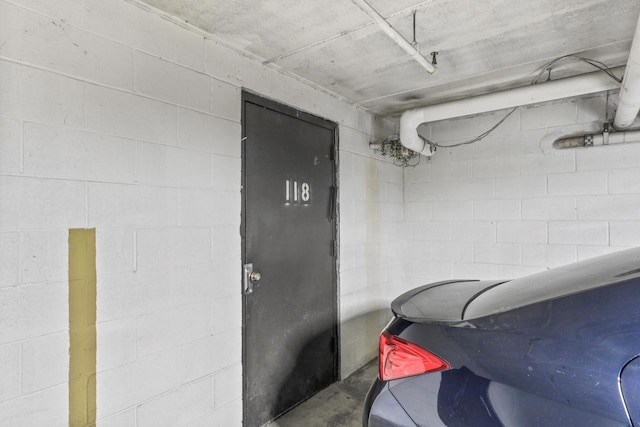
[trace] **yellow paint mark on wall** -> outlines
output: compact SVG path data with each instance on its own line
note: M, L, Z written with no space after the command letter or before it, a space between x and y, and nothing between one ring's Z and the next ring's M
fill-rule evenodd
M97 309L96 294L96 260L95 229L69 229L69 319L70 350L69 367L69 427L82 427L95 425L96 417L96 313Z

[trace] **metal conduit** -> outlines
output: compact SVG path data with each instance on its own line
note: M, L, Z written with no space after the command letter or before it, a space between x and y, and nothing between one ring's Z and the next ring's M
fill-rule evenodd
M417 48L410 43L397 31L388 23L384 17L365 0L351 0L372 18L387 35L406 52L428 72L433 75L438 69L431 63L419 52Z

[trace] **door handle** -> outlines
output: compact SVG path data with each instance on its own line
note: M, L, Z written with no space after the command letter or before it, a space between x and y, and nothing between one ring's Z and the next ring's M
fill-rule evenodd
M243 294L251 294L254 290L253 286L257 284L261 279L261 273L253 270L253 263L248 263L243 265Z

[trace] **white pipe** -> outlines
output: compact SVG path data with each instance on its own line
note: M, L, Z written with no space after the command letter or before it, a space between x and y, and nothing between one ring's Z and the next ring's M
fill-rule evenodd
M618 89L620 84L603 72L595 72L502 91L474 97L405 111L400 117L400 141L402 145L421 154L428 156L433 154L430 146L424 142L417 132L417 127L422 123L460 117L519 106L555 100L609 90ZM610 71L621 72L623 68L619 67Z
M420 54L417 48L410 43L397 31L387 22L385 18L381 15L365 0L351 0L375 21L379 26L390 38L410 55L427 71L431 74L433 74L437 71L436 67Z
M619 98L618 108L615 115L614 122L615 129L627 129L632 125L640 110L640 17L639 17L627 62Z
M640 142L640 133L639 129L634 131L608 132L601 134L590 134L582 136L570 137L558 139L553 143L553 147L557 149L561 149L581 147L586 147L594 145L604 145L634 142Z

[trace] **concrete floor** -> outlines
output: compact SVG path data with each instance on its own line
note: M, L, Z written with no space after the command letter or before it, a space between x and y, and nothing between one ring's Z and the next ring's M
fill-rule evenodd
M368 390L377 374L377 359L375 359L343 381L335 383L312 397L268 425L268 427L362 427L362 406Z

